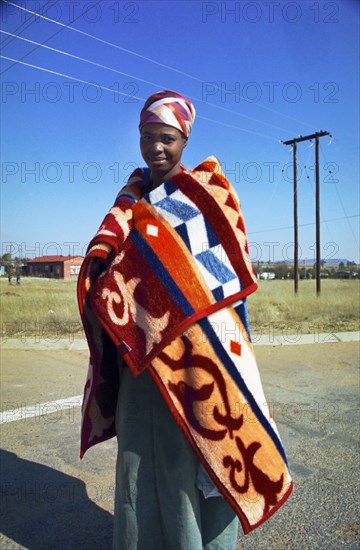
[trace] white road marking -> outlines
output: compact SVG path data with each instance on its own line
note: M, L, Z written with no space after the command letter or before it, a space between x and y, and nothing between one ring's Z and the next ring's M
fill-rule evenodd
M81 407L83 396L79 395L77 396L69 397L63 399L30 405L26 405L25 403L17 403L16 408L0 411L0 424L2 424L17 421L23 421L35 417L39 417L57 414L57 418L63 415L63 410L69 414L74 407ZM11 405L13 406L16 403L4 403L3 407Z

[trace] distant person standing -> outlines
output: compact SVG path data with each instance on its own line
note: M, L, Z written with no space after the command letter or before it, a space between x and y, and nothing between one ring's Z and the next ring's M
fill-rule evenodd
M8 282L10 286L12 283L12 279L15 273L15 266L14 264L10 264L8 267Z

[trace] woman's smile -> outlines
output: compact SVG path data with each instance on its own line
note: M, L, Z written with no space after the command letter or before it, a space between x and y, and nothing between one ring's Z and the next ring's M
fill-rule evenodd
M175 128L164 124L149 124L142 127L140 138L140 147L142 156L152 173L153 186L156 187L180 171L182 167L180 163L183 150L187 143L187 140L181 132Z

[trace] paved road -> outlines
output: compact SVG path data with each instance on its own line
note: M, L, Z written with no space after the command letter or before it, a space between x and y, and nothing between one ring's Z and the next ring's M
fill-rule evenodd
M1 523L0 548L8 550L26 548L32 550L106 550L111 548L114 476L116 445L114 440L91 449L80 463L78 456L80 411L75 399L81 394L87 367L87 351L82 349L49 349L38 351L23 349L3 349L1 353L2 407L4 422L1 426ZM246 537L240 535L238 549L272 550L335 549L358 549L360 545L359 530L359 456L358 452L359 428L359 341L322 344L255 347L267 399L271 404L287 453L295 484L295 491L284 507L264 525Z

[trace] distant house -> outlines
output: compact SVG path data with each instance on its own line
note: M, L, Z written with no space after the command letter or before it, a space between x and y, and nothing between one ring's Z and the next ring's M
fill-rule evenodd
M275 279L276 276L275 273L271 272L261 272L258 278L266 280L271 280Z
M64 256L60 255L56 256L43 256L26 261L26 266L25 273L29 276L62 279L77 279L81 265L84 259L82 256Z

